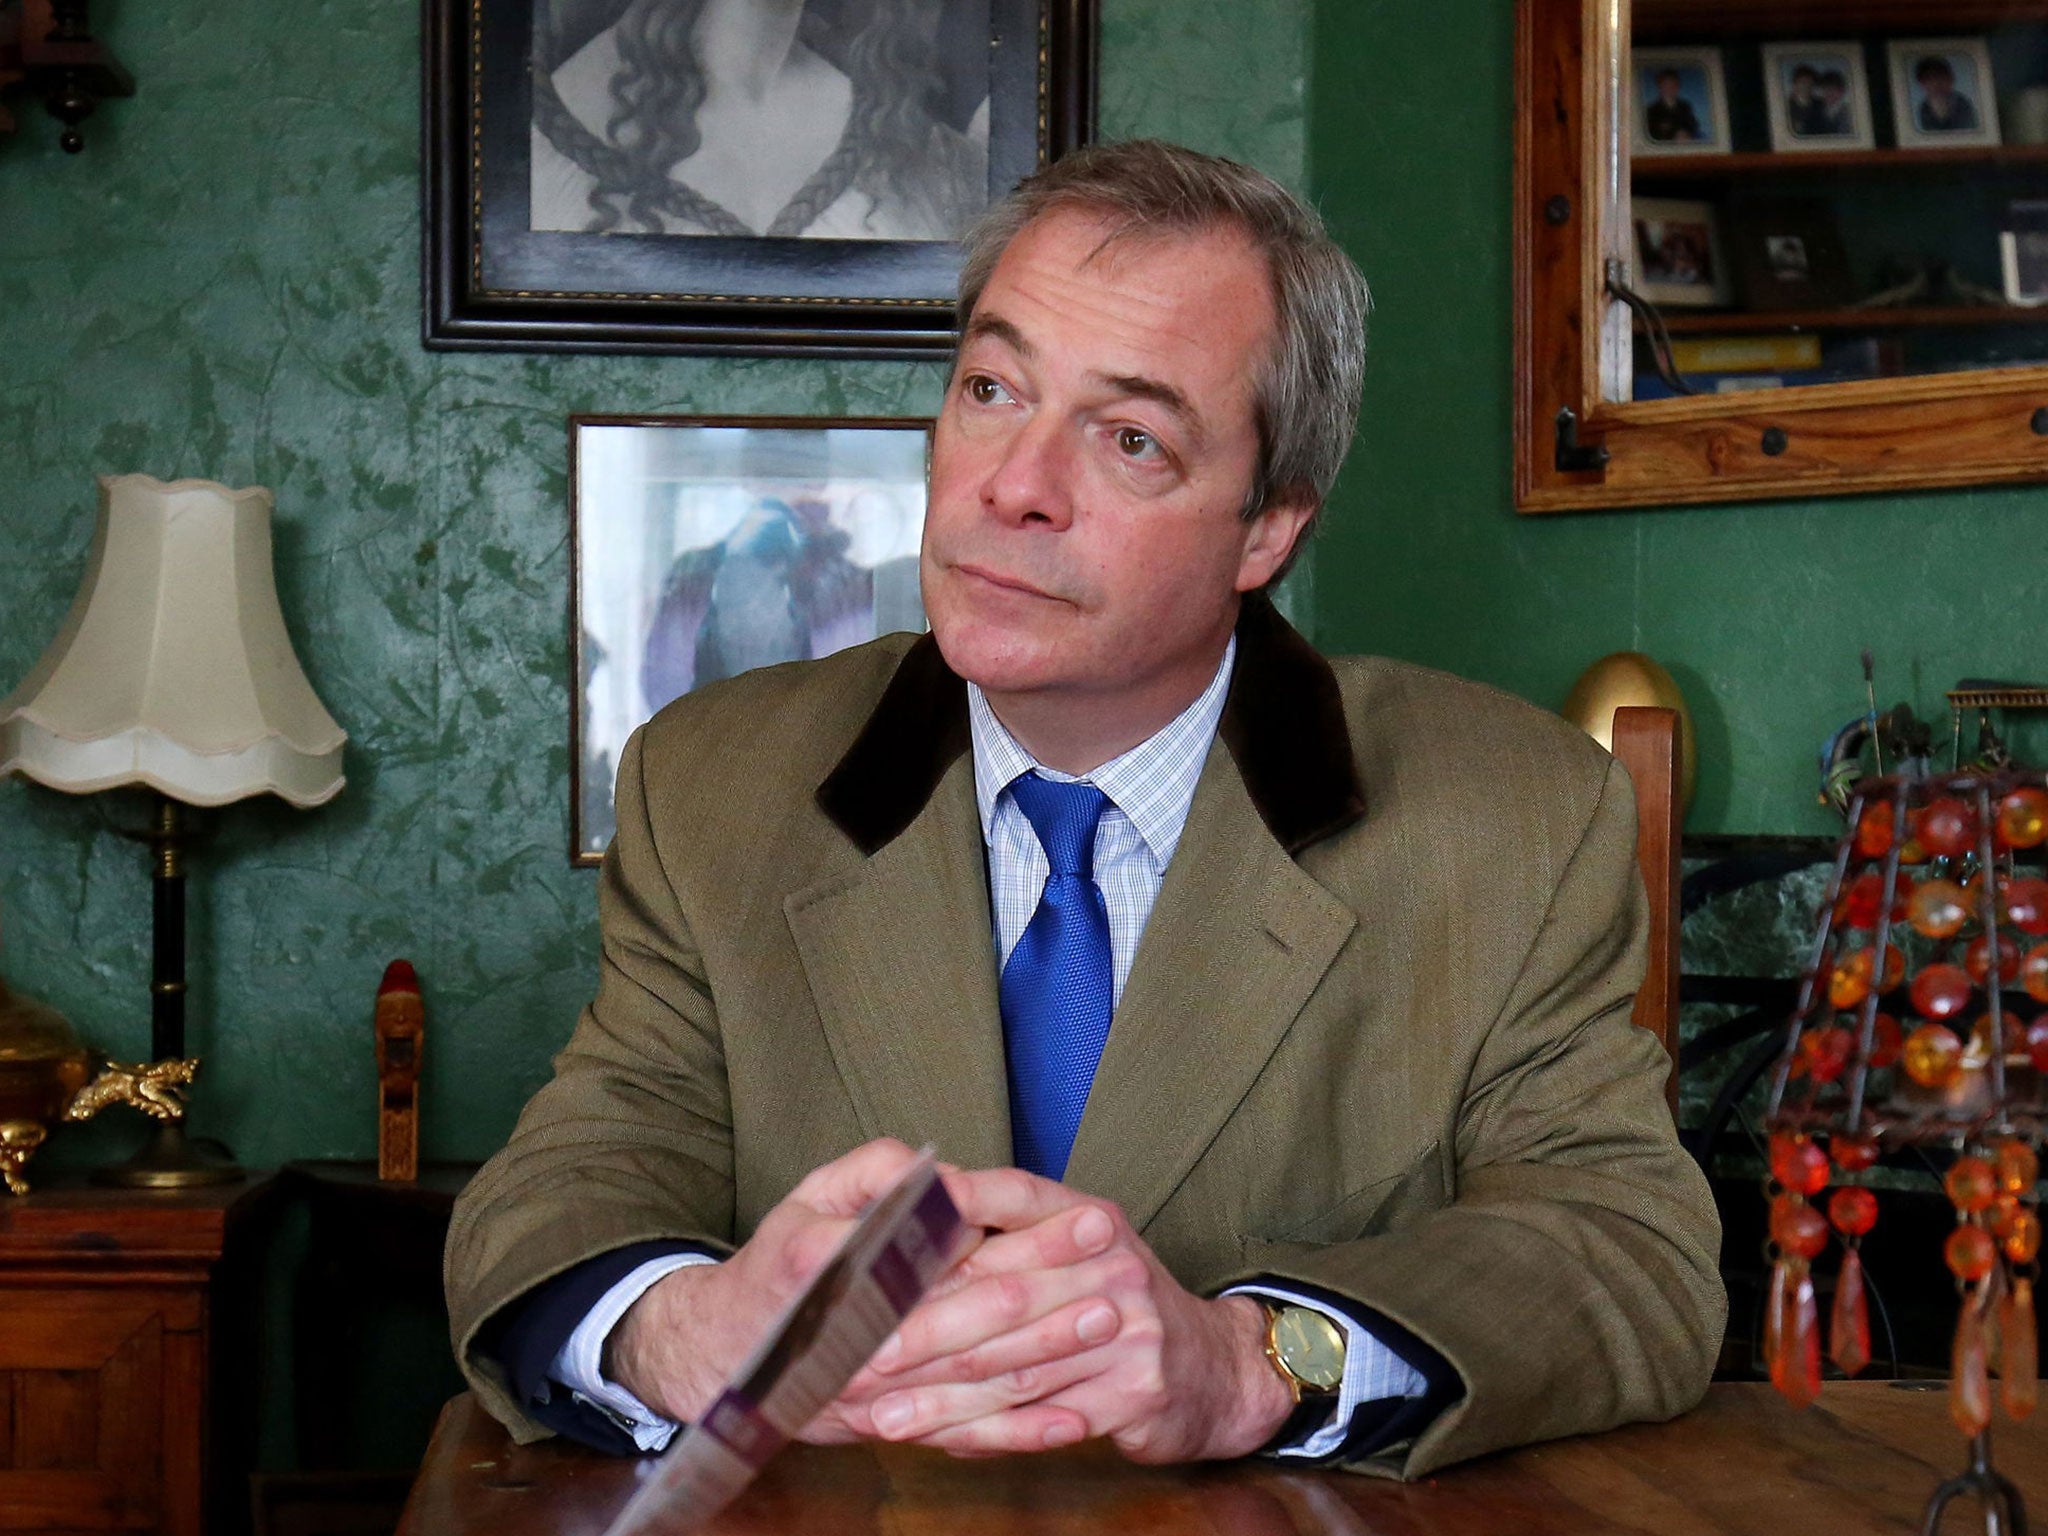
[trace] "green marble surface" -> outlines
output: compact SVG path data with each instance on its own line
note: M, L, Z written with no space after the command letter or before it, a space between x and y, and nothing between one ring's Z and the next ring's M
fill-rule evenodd
M139 78L138 95L101 111L78 158L57 151L55 126L24 104L24 131L0 142L0 692L26 673L57 626L83 571L98 472L139 470L274 488L281 599L310 679L351 737L341 798L313 813L252 801L204 817L211 836L191 855L192 1048L207 1058L192 1118L257 1166L293 1157L370 1155L375 1142L370 1006L384 963L403 954L417 963L430 1004L423 1140L428 1158L480 1158L501 1142L595 980L594 874L568 865L566 415L576 411L924 415L937 405L938 365L426 353L419 338L418 0L324 0L286 7L245 0L94 7L101 33ZM147 1051L148 907L144 854L114 829L143 819L139 799L70 797L0 782L0 965L17 985L62 1007L90 1040L120 1056ZM1309 0L1103 0L1101 123L1106 136L1156 133L1245 158L1297 185L1303 181ZM113 1115L53 1139L49 1161L101 1159L138 1133Z

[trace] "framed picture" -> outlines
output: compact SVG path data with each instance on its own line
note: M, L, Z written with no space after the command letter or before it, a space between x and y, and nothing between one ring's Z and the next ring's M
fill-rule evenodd
M424 340L428 347L918 357L949 349L962 232L992 200L1093 133L1096 0L826 0L708 6L697 0L424 0Z
M1715 207L1702 201L1638 197L1633 200L1632 215L1637 253L1637 289L1657 304L1676 307L1728 306L1733 301L1733 288L1727 267Z
M1911 149L1996 145L2001 142L1991 61L1984 38L1895 39L1886 45L1899 148Z
M751 668L824 655L893 630L925 628L918 573L931 429L930 419L584 416L570 421L572 863L597 864L613 833L613 786L621 750L631 732L676 696Z
M1846 255L1832 210L1824 201L1812 199L1753 199L1738 204L1731 214L1732 242L1741 297L1745 309L1763 312L1832 309L1848 304L1852 291Z
M1731 149L1724 77L1720 50L1710 47L1637 48L1631 55L1631 85L1626 99L1632 103L1632 147L1637 156L1726 153Z
M1819 151L1871 149L1875 144L1862 45L1853 41L1764 43L1761 52L1773 151Z
M2012 199L2008 203L1999 238L2004 296L2009 303L2024 307L2048 306L2048 199Z

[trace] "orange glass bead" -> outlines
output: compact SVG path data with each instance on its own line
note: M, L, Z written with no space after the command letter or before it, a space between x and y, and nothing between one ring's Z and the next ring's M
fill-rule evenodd
M1955 965L1943 962L1924 966L1910 985L1909 996L1916 1010L1924 1017L1938 1021L1948 1020L1962 1012L1969 1002L1972 989L1967 973Z
M1907 903L1907 920L1915 930L1930 938L1943 939L1952 937L1966 925L1971 915L1971 903L1962 887L1947 879L1931 878L1915 884Z
M1937 1089L1948 1086L1960 1072L1962 1045L1954 1033L1941 1025L1929 1024L1917 1028L1906 1039L1902 1053L1902 1060L1906 1073L1920 1086Z
M1828 1240L1828 1221L1815 1208L1796 1196L1782 1193L1771 1201L1769 1228L1771 1240L1787 1253L1810 1259L1824 1251Z
M1855 850L1861 857L1872 859L1881 857L1890 849L1894 834L1895 816L1892 804L1887 800L1866 805L1859 819L1855 835Z
M2048 1003L2048 943L2030 948L2022 958L2019 970L2019 980L2026 993L2036 1001Z
M1989 935L1979 935L1966 947L1964 967L1972 982L1981 987L1988 985L1992 941ZM2017 943L2011 937L1997 941L2000 986L2010 986L2018 977L2021 959Z
M1829 1201L1828 1220L1837 1231L1849 1236L1862 1236L1874 1228L1878 1213L1877 1198L1869 1189L1859 1186L1837 1188Z
M1965 1298L1959 1313L1953 1351L1950 1402L1952 1417L1962 1431L1971 1437L1981 1432L1990 1424L1991 1396L1988 1375L1988 1350L1983 1324L1974 1298Z
M1874 1017L1869 1065L1874 1068L1887 1068L1899 1060L1903 1044L1903 1034L1898 1021L1887 1013L1879 1012Z
M2021 1206L2012 1216L1999 1242L2005 1256L2013 1264L2031 1263L2039 1254L2042 1232L2040 1217L2029 1207Z
M1978 824L1975 810L1966 801L1953 797L1945 796L1929 802L1920 813L1914 827L1916 838L1929 853L1939 857L1955 858L1973 850L1977 844Z
M1769 1158L1772 1176L1785 1190L1795 1194L1810 1196L1825 1188L1829 1174L1829 1160L1825 1151L1806 1136L1780 1132L1770 1137Z
M1829 1026L1808 1030L1802 1037L1800 1048L1800 1063L1813 1077L1816 1082L1832 1082L1840 1076L1853 1054L1855 1041L1849 1030L1839 1026Z
M2004 1139L1994 1146L1992 1160L1999 1187L2006 1195L2021 1196L2031 1192L2039 1176L2039 1162L2037 1154L2026 1142L2015 1139Z
M1835 916L1838 921L1851 928L1867 930L1875 927L1882 906L1883 890L1882 876L1876 870L1866 870L1858 875L1843 892L1836 905Z
M1999 1192L1999 1182L1991 1164L1981 1157L1965 1155L1957 1157L1944 1177L1944 1188L1952 1204L1967 1215L1987 1210Z
M1821 1389L1820 1329L1810 1271L1804 1260L1793 1259L1774 1266L1770 1303L1768 1309L1766 1351L1773 1386L1797 1408L1807 1407L1818 1397Z
M1845 1255L1838 1275L1830 1327L1830 1356L1845 1375L1854 1377L1870 1360L1868 1317L1860 1256L1853 1246Z
M2048 793L2036 787L2022 787L2011 792L1999 802L1997 817L1998 829L2006 843L2013 848L2031 848L2048 839Z
M2013 1195L1999 1194L1985 1213L1985 1224L1994 1237L2001 1243L2011 1228L2011 1224L2022 1205Z
M2004 891L2004 905L2008 920L2024 932L2033 935L2048 935L2048 881L2031 876L2012 879Z
M1839 1011L1857 1008L1869 994L1872 967L1870 950L1859 950L1839 961L1829 975L1828 994L1831 1005Z
M1996 1261L1996 1246L1988 1233L1973 1225L1960 1225L1952 1231L1944 1246L1944 1260L1951 1272L1964 1281L1980 1280L1990 1273Z
M2026 1047L2033 1066L2037 1071L2048 1072L2048 1016L2043 1016L2027 1028L2025 1035Z
M2038 1404L2038 1341L2031 1282L2026 1276L2015 1276L1999 1304L1998 1321L2002 1350L2000 1396L2008 1415L2016 1420L2027 1418Z
M1877 1161L1879 1149L1875 1138L1840 1135L1833 1138L1830 1148L1831 1158L1836 1167L1846 1172L1855 1172L1869 1168Z

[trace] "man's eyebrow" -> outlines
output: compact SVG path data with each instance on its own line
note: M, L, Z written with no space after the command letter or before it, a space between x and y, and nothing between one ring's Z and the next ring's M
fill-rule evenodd
M1154 401L1175 417L1186 432L1199 443L1205 435L1202 419L1185 394L1173 385L1141 375L1108 375L1096 373L1093 377L1121 395Z
M1004 343L1020 356L1028 358L1034 355L1035 349L1016 325L1000 315L977 313L969 321L963 339L963 343L986 337Z

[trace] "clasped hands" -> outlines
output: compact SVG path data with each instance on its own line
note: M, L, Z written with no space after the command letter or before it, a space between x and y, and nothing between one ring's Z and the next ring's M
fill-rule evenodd
M864 1439L915 1442L967 1456L1034 1451L1104 1436L1133 1461L1168 1462L1240 1456L1266 1444L1292 1410L1292 1394L1264 1357L1264 1312L1249 1297L1201 1298L1178 1285L1114 1205L1014 1168L972 1172L946 1168L941 1176L966 1225L983 1233L975 1248L912 1310L871 1361L801 1435L816 1444ZM767 1215L751 1238L723 1264L686 1267L657 1282L630 1308L606 1342L604 1372L650 1406L679 1421L693 1421L772 1320L823 1264L866 1205L889 1186L916 1155L902 1142L879 1139L818 1168Z

